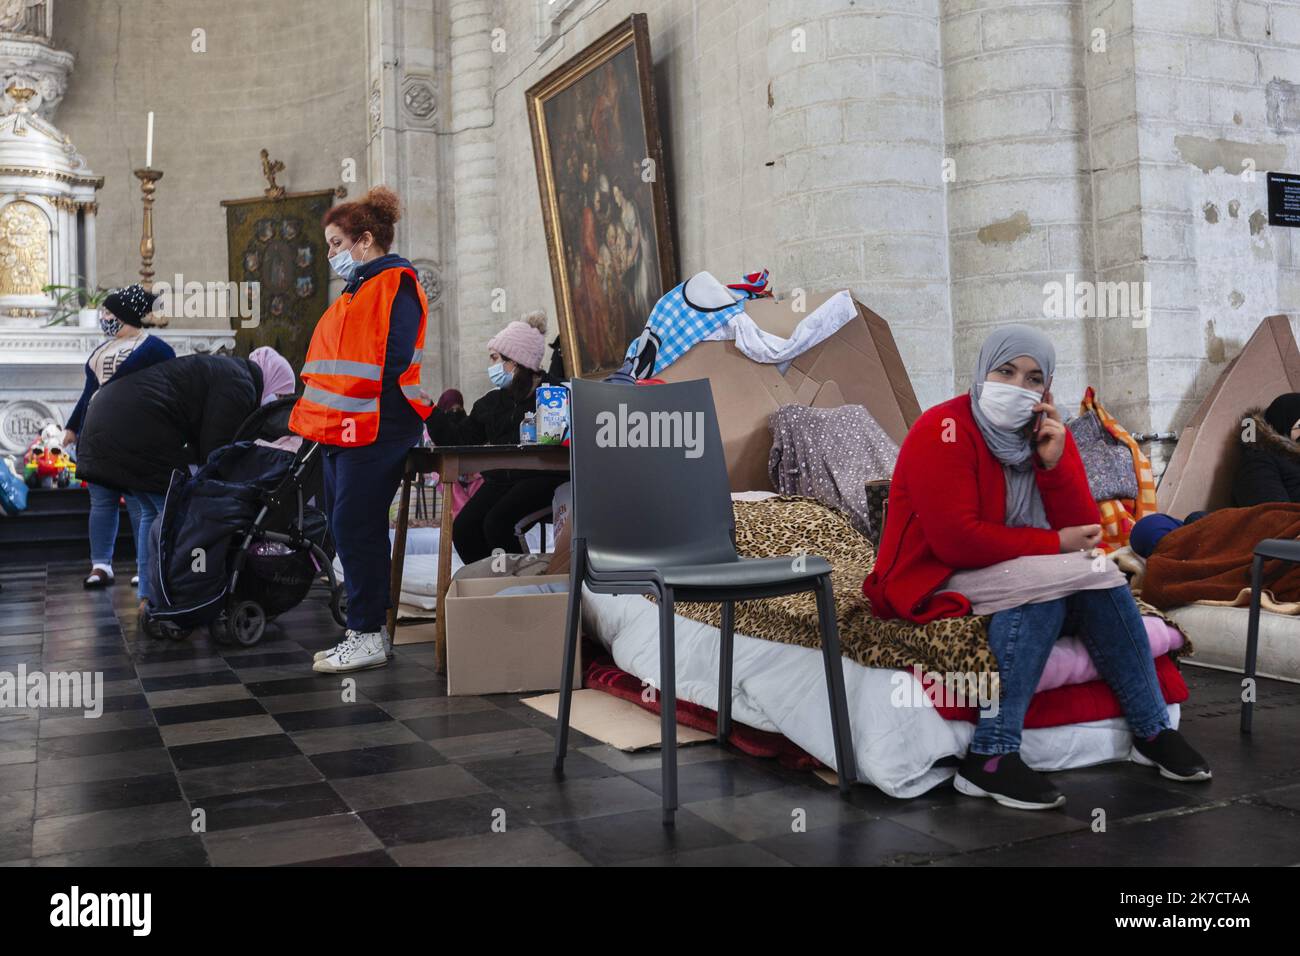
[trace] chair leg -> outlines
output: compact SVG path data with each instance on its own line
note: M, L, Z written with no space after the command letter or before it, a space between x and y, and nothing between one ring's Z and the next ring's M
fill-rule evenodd
M660 621L660 680L659 697L661 712L662 803L663 822L664 826L673 826L677 804L676 706L675 681L675 656L674 599L671 588L664 587L660 595L659 607Z
M1255 555L1251 566L1251 596L1248 621L1245 662L1243 678L1254 682L1256 676L1259 621L1261 609L1264 558L1260 555ZM1254 701L1243 698L1240 729L1241 734L1251 734L1252 726ZM1252 686L1252 695L1256 692L1256 688Z
M719 682L717 720L717 738L720 744L725 745L731 733L732 686L734 642L734 601L724 601L721 605L721 622L719 658Z
M856 780L856 767L843 673L842 660L830 576L825 575L817 579L815 586L827 687L829 699L839 787L842 794L847 794Z
M585 539L578 539L572 542L571 553L571 566L567 607L564 653L561 672L560 695L557 716L558 726L554 762L554 771L561 775L567 748L567 741L571 710L572 692L581 608L582 585L585 575Z

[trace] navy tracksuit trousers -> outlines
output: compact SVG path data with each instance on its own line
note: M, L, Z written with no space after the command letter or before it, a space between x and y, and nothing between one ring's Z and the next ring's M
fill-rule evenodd
M391 553L389 533L389 510L402 476L407 451L417 442L413 437L396 440L383 440L361 447L324 446L323 472L325 505L336 550L343 568L348 601L347 627L360 632L377 632L385 622L390 603Z

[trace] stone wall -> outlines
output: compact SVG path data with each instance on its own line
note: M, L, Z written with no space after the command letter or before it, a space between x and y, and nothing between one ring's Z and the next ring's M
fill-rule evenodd
M291 190L336 184L343 157L364 157L356 195L371 181L393 179L409 206L400 242L426 263L443 296L429 335L440 361L426 364L426 386L458 385L471 398L487 389L485 341L506 322L533 307L555 312L524 91L634 11L648 14L677 256L682 276L705 268L724 278L766 265L781 292L847 287L891 323L923 407L966 387L981 337L999 322L1039 322L1058 343L1057 399L1071 411L1087 383L1135 431L1177 427L1264 315L1293 308L1300 290L1300 248L1285 229L1267 227L1265 171L1300 164L1300 3L1295 0L369 0L337 0L326 17L315 2L234 0L218 8L192 0L86 1L57 20L56 41L79 57L58 121L106 181L100 207L100 274L104 282L129 281L138 267L139 190L130 169L141 162L145 110L158 112L156 164L166 170L157 205L158 272L225 276L224 226L218 201L260 190L257 150L265 145L288 163ZM1048 316L1045 288L1075 282L1149 286L1150 313ZM400 111L410 72L425 75L437 110L422 127ZM207 54L188 52L195 27L207 28Z
M189 282L227 279L226 226L221 200L258 195L264 187L258 150L265 147L288 168L278 181L294 192L339 186L345 158L356 160L359 182L346 184L352 196L366 187L366 0L277 0L272 4L259 0L80 0L58 5L53 43L78 57L56 121L106 183L101 191L97 238L99 283L109 287L138 280L141 219L140 184L131 171L144 165L146 112L155 111L154 166L163 170L154 210L156 279L170 279L179 271ZM206 52L194 52L196 28L205 31ZM174 325L214 325L213 320L176 318Z

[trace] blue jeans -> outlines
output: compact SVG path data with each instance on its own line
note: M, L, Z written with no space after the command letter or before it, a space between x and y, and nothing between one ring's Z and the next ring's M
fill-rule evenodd
M149 582L150 567L154 558L150 531L154 521L164 508L165 498L163 494L136 491L127 496L128 503L134 499L138 509L138 517L135 522L134 534L137 554L138 594L141 599L150 599Z
M90 497L89 531L92 565L111 569L119 526L119 500L122 496L119 492L93 483L86 483ZM131 495L126 495L125 500L133 532L139 520L139 505Z
M1001 695L995 715L985 707L968 750L985 756L1019 751L1025 715L1052 648L1060 635L1069 613L1079 626L1071 629L1083 641L1097 669L1118 698L1133 734L1147 738L1170 726L1167 707L1157 679L1148 636L1139 610L1127 586L1121 585L1110 589L1084 590L1056 600L1022 606L994 613L989 624L989 644L998 663Z

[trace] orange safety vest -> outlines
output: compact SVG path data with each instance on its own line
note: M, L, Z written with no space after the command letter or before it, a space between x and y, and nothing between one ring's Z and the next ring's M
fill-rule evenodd
M321 317L313 334L302 370L305 391L294 407L288 424L291 430L309 440L344 447L364 446L375 442L379 427L379 404L392 305L404 274L417 278L411 268L389 268L363 281L355 293L342 293ZM412 359L398 380L403 394L422 419L428 418L434 406L419 396L420 374L428 308L425 294L417 279L414 285L422 311Z

